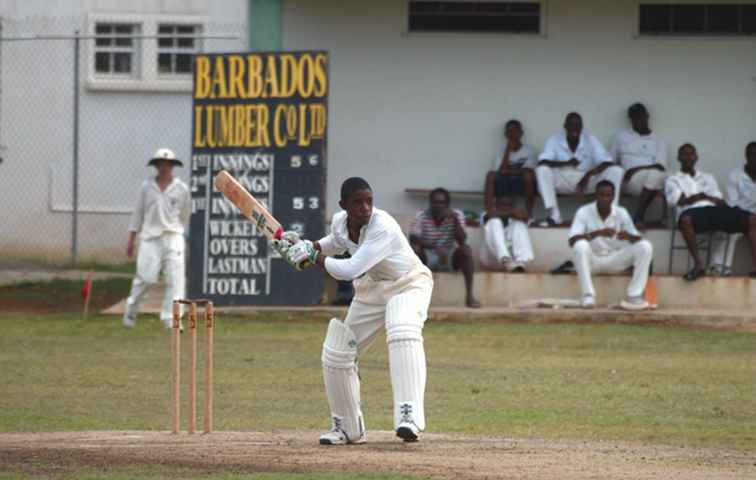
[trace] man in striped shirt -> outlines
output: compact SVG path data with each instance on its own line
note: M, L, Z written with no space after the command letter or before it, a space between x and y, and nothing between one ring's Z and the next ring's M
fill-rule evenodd
M459 210L450 208L450 193L441 187L430 192L430 208L418 212L410 228L410 244L423 263L434 271L462 271L465 280L466 296L466 305L471 308L479 308L480 304L473 295L473 262L472 251L466 243L466 233L464 229L464 214Z

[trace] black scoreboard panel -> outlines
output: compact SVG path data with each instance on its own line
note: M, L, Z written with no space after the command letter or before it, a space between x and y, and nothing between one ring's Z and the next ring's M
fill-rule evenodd
M270 247L268 239L213 186L214 176L221 170L227 170L259 200L265 204L285 230L295 230L305 238L316 240L324 236L325 208L327 90L306 87L303 94L290 84L281 83L272 93L273 83L282 76L289 78L298 70L301 79L307 76L306 70L328 56L321 52L287 52L198 56L195 61L195 90L193 122L193 154L191 160L191 186L192 206L187 294L191 298L207 298L219 305L310 305L320 303L324 285L324 274L318 267L297 272ZM267 81L268 91L253 98L242 86L259 81ZM230 88L221 83L236 77L236 96L230 98ZM241 65L251 66L246 76L239 73ZM311 59L296 66L295 61L306 57ZM259 70L258 65L266 65L273 71ZM279 55L288 55L288 60L280 62ZM198 79L198 72L203 72L208 78ZM258 80L247 78L258 74Z

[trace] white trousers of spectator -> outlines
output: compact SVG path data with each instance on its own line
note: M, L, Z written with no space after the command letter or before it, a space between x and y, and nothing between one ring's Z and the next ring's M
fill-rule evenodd
M344 431L351 440L361 437L363 426L359 377L357 373L357 358L366 352L381 330L385 328L389 354L389 365L394 402L394 429L408 415L420 430L425 429L424 396L426 381L426 364L422 333L433 288L432 275L427 267L421 266L396 281L374 281L366 275L354 281L355 296L349 307L344 324L353 340L349 351L335 352L330 349L328 335L324 344L322 360L325 388L332 417L338 417Z
M550 167L542 165L537 167L535 171L537 179L538 188L544 207L549 213L550 218L557 223L562 223L562 216L557 201L557 193L566 194L577 193L577 185L587 172L574 167ZM591 176L584 193L591 193L595 191L596 184L603 180L609 180L615 187L614 205L618 204L624 171L621 167L615 165L607 168L599 174Z
M728 234L724 232L715 232L712 240L710 261L709 266L721 274L728 273L731 271L734 255L738 240L744 235L739 233ZM708 233L703 234L708 236Z
M159 318L169 327L172 320L172 302L185 297L185 240L183 234L173 233L165 233L161 236L140 241L137 259L137 266L136 275L132 283L131 292L127 300L126 311L126 316L135 320L142 299L148 288L158 282L160 270L165 276L166 288Z
M578 240L573 247L575 267L579 278L583 297L589 295L595 297L595 291L591 277L591 273L620 273L632 265L633 273L627 291L628 298L639 297L643 295L648 278L649 268L653 255L653 246L648 240L642 240L607 255L595 255L588 240Z
M492 218L486 222L483 228L484 234L480 254L480 260L482 265L487 268L512 270L523 266L534 259L533 249L529 236L527 224L521 221L510 219L506 228L500 218Z
M632 175L629 181L624 183L622 187L624 192L634 196L639 196L643 190L656 191L660 191L664 190L664 184L668 173L654 169L644 169L646 170L641 170Z

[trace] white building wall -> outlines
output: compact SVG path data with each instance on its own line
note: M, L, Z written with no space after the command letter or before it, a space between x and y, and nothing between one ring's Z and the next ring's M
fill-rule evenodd
M285 49L322 49L330 51L330 108L327 204L330 214L337 209L339 183L351 175L363 176L374 185L378 206L404 216L425 205L425 200L406 196L404 188L441 186L463 190L482 189L483 177L499 147L502 124L514 116L524 121L526 140L540 149L548 136L560 130L565 113L575 110L583 114L585 127L607 144L614 132L626 126L626 107L638 100L650 107L653 128L668 142L670 159L676 169L676 147L687 141L698 146L701 169L714 172L722 183L730 170L742 165L744 145L756 137L756 38L636 38L636 0L547 0L545 36L444 34L405 34L406 0L365 1L308 0L284 0L283 41Z
M73 99L73 56L72 41L3 42L1 55L2 89L0 96L0 190L0 257L25 257L59 261L68 260L71 247ZM82 260L125 261L124 249L130 212L141 180L154 173L145 164L154 151L161 146L173 148L186 165L178 174L188 180L191 145L191 88L169 91L147 87L104 90L87 82L91 72L91 40L82 40L81 58L80 135L79 253ZM71 35L77 30L85 34L89 32L95 15L108 15L153 23L141 34L155 34L155 19L169 22L173 18L196 20L204 25L203 35L238 37L234 39L203 41L203 51L240 51L246 49L246 0L215 2L209 0L169 1L84 0L80 2L34 2L17 0L0 2L4 37L26 35ZM144 61L154 61L154 51L146 50Z

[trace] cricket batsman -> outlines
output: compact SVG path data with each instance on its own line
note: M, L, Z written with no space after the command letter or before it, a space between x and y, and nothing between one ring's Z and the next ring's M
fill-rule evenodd
M358 357L367 350L384 325L389 351L389 362L394 404L394 427L397 436L408 442L414 442L425 428L424 395L426 380L426 364L422 332L432 294L433 282L431 271L420 262L395 219L384 211L373 207L373 191L363 178L351 177L342 183L339 204L343 210L333 216L330 234L317 241L301 240L295 232L286 232L281 241L274 241L274 245L288 262L299 270L316 264L338 280L354 280L355 294L345 320L331 319L323 345L322 360L325 389L331 412L332 429L320 436L319 444L336 445L365 443L366 435L360 398L360 383L357 364ZM331 257L346 252L352 256L347 259L337 259Z

